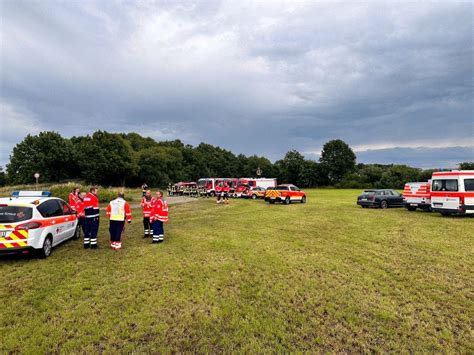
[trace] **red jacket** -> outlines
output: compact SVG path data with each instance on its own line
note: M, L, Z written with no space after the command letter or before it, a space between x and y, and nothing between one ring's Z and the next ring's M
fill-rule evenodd
M79 201L79 199L78 195L77 195L72 192L69 195L69 204L72 209L76 211L77 211L77 205Z
M141 206L143 211L143 217L148 218L146 217L151 217L152 212L153 210L153 204L155 203L155 199L154 198L150 198L150 200L147 200L146 197L143 197L141 202Z
M99 207L99 201L97 197L97 196L90 192L89 192L84 199L84 209L86 218L100 217L99 216L100 212Z
M164 222L168 222L169 217L168 216L168 205L166 201L159 199L157 199L154 204L153 207L152 213L150 219L152 221L156 221L156 220Z
M79 198L78 199L76 206L77 216L80 217L85 217L84 206L84 201Z

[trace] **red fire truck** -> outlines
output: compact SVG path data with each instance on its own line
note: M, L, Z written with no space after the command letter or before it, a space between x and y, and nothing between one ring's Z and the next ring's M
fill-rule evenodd
M201 188L205 188L208 195L211 196L216 196L216 189L219 190L219 184L226 181L230 189L230 194L235 197L240 197L244 191L251 187L263 187L261 188L276 187L276 178L239 178L241 179L233 178L202 178L198 180L198 186Z

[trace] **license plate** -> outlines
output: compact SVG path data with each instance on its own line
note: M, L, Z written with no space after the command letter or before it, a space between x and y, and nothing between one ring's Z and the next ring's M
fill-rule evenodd
M416 203L412 203L412 204L409 205L411 206L417 206L417 204Z
M433 203L434 206L437 206L440 207L444 205L441 203Z
M8 232L6 231L0 231L0 238L5 238Z

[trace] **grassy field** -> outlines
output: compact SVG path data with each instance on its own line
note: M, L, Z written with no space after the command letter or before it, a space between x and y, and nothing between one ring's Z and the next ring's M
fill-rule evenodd
M358 190L309 190L307 205L268 205L261 201L232 200L230 206L216 205L212 199L171 206L164 245L151 245L150 240L142 238L140 211L134 209L135 219L126 232L123 251L115 252L107 248L107 222L102 218L98 251L83 250L80 241L70 241L55 249L50 259L0 258L0 352L156 352L167 351L230 352L316 351L377 352L474 352L473 320L474 316L474 218L441 217L438 213L408 212L402 209L376 210L359 208L354 204Z

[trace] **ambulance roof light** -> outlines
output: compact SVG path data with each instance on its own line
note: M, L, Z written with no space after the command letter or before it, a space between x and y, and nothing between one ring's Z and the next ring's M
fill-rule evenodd
M19 198L20 197L51 197L51 195L52 195L50 191L14 191L11 193L11 197Z

